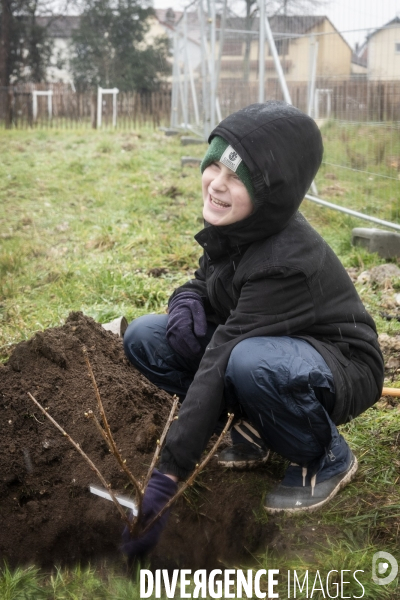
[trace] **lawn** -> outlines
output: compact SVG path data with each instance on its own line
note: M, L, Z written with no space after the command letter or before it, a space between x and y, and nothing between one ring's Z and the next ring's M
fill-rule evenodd
M166 137L162 132L144 128L129 132L64 130L0 131L0 349L2 360L6 361L16 343L30 338L37 331L62 324L70 311L79 310L103 323L123 314L130 320L147 312L164 312L168 298L173 289L191 277L201 253L192 236L202 227L199 173L196 167L181 167L180 158L184 153L202 157L206 146L182 147L176 137ZM372 556L378 549L396 553L399 541L400 509L398 442L400 427L400 413L396 403L382 402L342 429L361 462L357 480L317 517L281 518L279 522L289 549L287 557L277 556L272 548L266 555L254 557L254 569L279 563L281 569L364 570L365 598L399 598L398 588L373 585L370 577ZM56 571L50 576L31 569L11 572L5 566L0 576L0 595L1 599L24 598L22 590L30 590L26 598L137 598L137 588L128 580L99 571L78 569L74 572ZM351 245L351 227L369 225L305 201L303 213L332 246L346 267L356 269L358 274L385 261ZM348 200L350 207L360 210L360 189L370 189L374 214L383 218L396 218L398 209L393 200L393 186L388 191L384 179L371 182L367 174L349 172L345 180L328 165L323 165L316 182L320 191L336 185L340 203ZM358 153L371 156L377 170L387 173L379 143L369 155L364 147L356 148L352 137L332 133L330 124L326 134L327 160L333 164L345 149L356 160ZM400 331L400 323L383 319L380 314L385 292L360 282L356 286L368 309L376 320L379 332L394 335ZM325 543L310 553L316 529L325 534ZM396 371L386 384L399 385ZM360 598L360 587L355 586L351 592ZM325 597L319 592L314 592L313 598Z

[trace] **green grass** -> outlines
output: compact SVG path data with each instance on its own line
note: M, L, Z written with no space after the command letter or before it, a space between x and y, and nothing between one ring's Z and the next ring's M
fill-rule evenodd
M34 331L62 323L69 311L79 309L102 322L121 314L126 314L128 319L150 311L162 311L173 288L186 279L197 263L198 253L192 234L201 227L201 200L196 176L191 168L180 169L180 143L150 129L137 133L60 132L55 131L1 132L0 157L0 278L0 315L1 323L0 346L4 351L8 344L30 337ZM160 278L151 277L148 273L154 266L168 271ZM202 155L202 149L197 147L197 154Z
M399 176L400 164L400 130L395 123L365 123L361 124L339 123L332 121L323 125L322 129L325 151L324 160L317 179L319 193L322 198L372 216L389 221L400 222ZM364 221L364 226L375 226Z
M6 353L10 344L30 337L34 331L62 323L69 311L78 309L103 322L123 313L130 319L146 312L164 310L168 296L175 287L186 279L196 266L199 254L193 235L201 226L201 202L198 169L180 166L180 156L184 153L178 139L165 137L162 133L151 129L143 129L137 132L55 131L1 131L0 166L0 352ZM350 227L361 224L350 217L304 202L304 212L334 248L346 266L367 267L378 262L377 258L350 246ZM346 200L358 192L357 173L349 172L354 181L340 182L346 189ZM151 277L149 270L154 267L166 269L166 273L160 278ZM323 190L326 172L324 167L317 179L318 187ZM190 152L201 156L204 148L195 146ZM396 324L381 323L384 329L396 330Z
M0 571L0 600L139 600L140 596L139 584L105 566L95 569L90 566L83 568L79 565L71 570L56 568L50 573L41 572L34 567L18 568L11 570L6 563Z
M202 227L199 169L180 166L180 156L188 153L177 138L169 138L150 128L134 132L60 131L54 130L0 131L0 354L6 361L14 344L31 337L35 331L63 324L69 311L80 310L103 323L123 313L129 320L149 312L163 312L172 289L191 277L201 252L192 236ZM397 551L400 525L400 467L399 450L400 412L397 407L381 402L342 429L360 460L360 469L355 482L350 485L318 516L281 517L274 522L287 542L287 550L254 558L254 569L266 564L278 564L280 569L317 570L365 568L365 598L390 600L400 596L394 587L375 586L370 579L372 554L378 550ZM138 598L137 584L109 570L92 568L55 571L51 574L40 573L33 567L11 571L5 566L0 573L0 599ZM366 175L351 171L335 171L337 179L331 179L332 168L324 165L316 180L320 192L333 183L346 191L342 195L331 199L360 210L360 199L373 198L371 205L379 217L388 218L396 212L392 179L389 188L384 179L369 180ZM333 247L346 267L354 267L361 271L384 261L360 248L351 247L351 227L370 225L304 201L303 212ZM400 154L400 147L392 135L381 146L371 138L354 147L357 131L345 136L335 124L328 124L325 136L326 160L334 163L357 152L366 155L365 170L388 174L386 156ZM400 323L383 320L379 315L382 292L366 285L356 284L364 303L376 320L380 332L399 333ZM326 541L321 547L313 543L313 528L326 534ZM283 472L284 463L280 460L270 463L277 477ZM202 157L205 147L193 146L189 153ZM260 508L259 521L267 525L270 521ZM153 268L161 269L161 276L153 277ZM354 595L360 594L360 588L354 587Z

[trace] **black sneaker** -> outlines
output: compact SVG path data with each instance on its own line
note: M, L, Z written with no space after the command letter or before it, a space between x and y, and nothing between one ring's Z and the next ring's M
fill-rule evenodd
M225 467L240 469L251 469L263 464L267 461L269 454L269 450L265 450L255 445L241 443L224 449L218 456L218 464Z
M356 473L358 466L357 460L342 437L341 439L347 447L346 456L333 467L337 457L334 453L335 449L330 451L323 469L311 478L307 472L307 468L292 463L288 468L283 480L271 493L267 494L264 505L265 510L270 513L286 512L290 513L317 510L325 504L336 495L338 491L351 481ZM338 450L343 454L343 442ZM318 478L323 479L318 483Z
M269 456L269 450L254 427L248 422L241 420L233 426L231 434L233 445L223 450L218 456L218 464L225 467L240 469L249 469L254 468L265 463Z

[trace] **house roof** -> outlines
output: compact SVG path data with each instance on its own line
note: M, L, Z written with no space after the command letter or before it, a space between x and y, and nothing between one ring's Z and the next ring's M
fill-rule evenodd
M328 17L324 16L293 16L275 15L269 18L269 21L271 29L274 33L281 33L306 34L311 29L312 29L324 21ZM227 28L241 30L245 30L245 18L234 16L227 18ZM252 31L258 31L259 27L259 18L257 17L252 19L251 28Z
M42 27L46 27L50 37L55 38L71 38L73 31L79 28L80 16L54 15L56 16L41 16L36 18L37 24Z
M321 15L317 16L313 15L296 15L290 16L276 15L269 18L271 29L274 34L306 35L310 31L322 23L325 19L329 21L328 17ZM57 15L55 16L45 16L37 17L37 23L42 26L48 28L49 36L53 38L70 38L72 34L79 26L80 16L72 15ZM172 8L162 9L155 9L156 18L165 26L171 29L180 22L183 16L183 12ZM195 31L200 28L200 25L197 11L188 11L187 14L189 36L197 41ZM227 15L226 24L226 29L245 30L245 18L236 16L231 13ZM255 32L259 29L259 17L252 19L251 30ZM385 26L395 23L400 23L400 18L397 17ZM231 35L228 30L225 35L225 39L229 39ZM236 40L241 35L235 32L234 36ZM219 14L218 19L222 19ZM243 32L243 36L247 35Z
M274 33L296 34L301 35L305 34L328 18L322 15L317 16L313 15L295 16L273 15L269 20L271 28ZM158 19L163 25L168 25L173 27L179 23L184 13L171 8L165 9L160 9L156 8L155 12ZM228 12L226 20L226 29L242 30L246 31L246 18L235 15L228 7ZM200 27L198 11L191 10L187 12L188 27ZM255 32L259 30L259 18L256 17L251 20L251 30ZM221 14L217 14L217 26L219 26L222 18Z
M366 41L370 40L373 36L385 29L393 25L400 25L400 17L396 17L384 25L376 29L372 32L366 36Z
M312 30L321 24L325 21L329 22L333 29L342 39L345 44L352 50L351 46L337 29L326 15L307 15L303 16L299 15L286 16L282 15L274 15L269 18L269 23L273 34L276 39L280 35L287 38L305 35L309 34ZM245 24L245 17L227 17L226 27L228 31L226 33L226 39L233 38L237 39L238 37L248 35L233 32L229 33L229 28L237 31L246 29ZM252 19L251 27L251 31L257 32L259 29L259 17Z

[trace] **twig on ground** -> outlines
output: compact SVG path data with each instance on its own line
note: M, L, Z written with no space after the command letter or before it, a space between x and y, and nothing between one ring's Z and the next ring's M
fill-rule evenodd
M383 387L382 392L382 396L387 396L400 397L400 390L399 388L395 388Z
M58 423L35 398L29 391L28 395L39 409L51 422L68 440L88 463L92 471L94 471L104 487L108 490L113 501L122 519L126 522L127 526L131 529L131 524L125 512L115 496L110 484L108 484L99 470L88 456L81 448L79 444L75 442L72 438Z
M87 350L84 346L82 349L89 374L90 375L95 392L101 417L104 425L104 431L101 427L100 423L96 420L104 438L122 470L123 470L134 487L136 493L137 517L131 525L131 530L135 529L135 524L140 521L142 504L143 491L138 482L126 465L126 461L124 461L116 445L111 432L106 416L99 391L95 377L87 354ZM94 417L94 414L87 413L89 417Z
M194 481L199 472L206 466L216 451L234 418L234 414L228 414L228 420L221 434L210 451L201 463L197 465L191 476L189 478L180 488L177 492L160 511L144 528L141 532L142 535L151 528L154 524L165 512L184 492Z
M156 449L147 474L145 479L143 483L143 490L145 490L149 481L151 474L156 463L163 443L168 431L171 424L173 420L179 418L174 416L179 400L179 399L175 394L173 397L173 404L166 424L161 436L159 440L157 440L157 444Z

